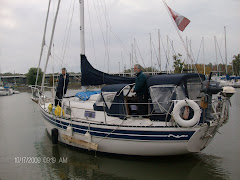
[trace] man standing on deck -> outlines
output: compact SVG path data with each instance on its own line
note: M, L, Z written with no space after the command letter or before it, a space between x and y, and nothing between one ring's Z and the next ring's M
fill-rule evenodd
M148 94L147 79L144 73L142 72L141 67L139 64L135 64L134 67L134 72L135 72L137 76L135 82L135 88L130 91L132 92L136 92L137 99L137 103L147 103L148 101ZM148 113L147 110L147 104L138 104L137 107L138 107L137 114L140 115L144 115Z
M57 79L58 85L56 90L55 105L56 107L57 105L61 106L61 104L63 96L64 95L66 94L69 81L69 75L70 74L66 73L66 68L62 68L62 73L59 77L59 79Z

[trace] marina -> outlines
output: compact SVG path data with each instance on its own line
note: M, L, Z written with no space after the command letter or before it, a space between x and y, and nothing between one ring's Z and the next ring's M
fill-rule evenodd
M61 144L53 145L51 139L48 135L39 109L36 103L32 102L30 93L22 93L15 96L4 96L0 97L0 145L1 149L0 154L0 179L7 179L72 179L159 179L160 176L163 179L230 179L237 180L240 176L239 162L240 144L239 140L240 136L239 126L240 128L239 113L240 92L238 88L237 91L231 98L231 102L229 122L221 128L207 148L200 153L179 156L165 157L130 157L109 155L86 151L80 151L69 146ZM15 158L23 159L22 157L30 157L41 159L41 163L34 162L16 163ZM58 162L60 158L67 158L67 163ZM77 91L71 91L67 95L74 95ZM21 105L24 101L24 106Z
M147 77L143 74L141 65L135 64L134 69L131 68L132 77L124 77L111 75L94 68L89 61L85 49L85 6L84 0L79 1L80 13L80 52L81 74L81 85L83 88L83 95L72 97L65 96L69 81L69 76L66 71L66 68L62 68L62 74L59 76L57 88L45 86L45 80L46 72L52 49L53 42L58 14L61 1L58 1L57 8L54 18L47 55L42 78L41 86L37 86L40 73L40 66L42 58L49 12L51 4L49 0L48 9L45 24L39 61L36 76L35 86L31 86L33 94L32 101L37 102L45 123L48 132L52 139L53 145L59 142L79 148L114 154L144 156L158 156L179 155L202 151L212 140L220 127L227 123L229 116L230 97L237 91L232 87L225 87L221 88L217 82L211 80L212 72L206 80L204 65L204 74L197 72L193 73L182 73L182 69L175 67L175 74L170 73L157 75L153 74ZM188 26L190 20L174 11L163 0L163 3L173 21L173 24L176 29L185 49L187 49L180 33ZM98 93L87 90L87 86L100 86L104 85ZM44 94L45 88L50 88L53 93L50 97ZM194 63L193 57L187 50L187 57ZM150 45L152 43L150 34ZM152 58L151 65L153 73ZM133 76L133 69L136 77ZM130 65L133 66L133 60Z
M3 2L0 8L1 15L0 32L1 36L0 57L0 180L10 179L39 180L46 179L121 180L194 179L239 180L240 176L240 130L240 60L238 36L239 25L233 19L239 16L236 1L214 0L207 5L203 2L154 0L150 3L144 0L135 1L95 0L88 1L84 0L75 1L55 0L13 2Z

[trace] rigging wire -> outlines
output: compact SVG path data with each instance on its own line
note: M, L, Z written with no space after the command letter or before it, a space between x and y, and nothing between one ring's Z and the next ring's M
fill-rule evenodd
M224 61L222 56L221 53L219 45L217 40L216 38L216 42L219 52L222 62L224 65Z
M200 45L197 58L195 62L196 65L197 62L200 54L202 43L203 45L203 40L202 38Z
M107 10L105 1L104 0L103 4L101 0L100 3L99 2L99 0L97 0L99 4L101 5L103 13L105 18L106 28L106 37L108 52L108 72L109 72L110 56L110 49L111 51L110 46L111 35L112 34L108 33L109 29L108 31L110 23L108 20L109 20L107 17ZM103 5L104 2L104 7Z
M70 66L66 65L68 64L62 63L62 59L55 54L53 52L51 55L52 58L54 55L55 59L55 63L57 59L57 63L64 65L67 69L71 70ZM79 79L79 76L73 75L76 79ZM46 47L48 47L47 44Z
M100 11L97 10L95 2L93 1L94 6L97 17L98 23L99 24L102 36L105 48L105 56L107 57L107 61L109 59L108 48L107 49L107 44L104 34L102 24L101 16ZM105 58L104 60L104 65L105 63ZM109 69L108 70L109 72Z
M138 45L137 41L135 39L136 43L136 46L140 56L143 64L144 66L145 69L146 67L146 66L143 59L141 52Z
M38 67L37 72L35 83L35 87L37 84L38 78L40 65L41 63L42 56L44 49L45 44L46 46L45 38L47 26L48 18L51 5L51 0L49 0L47 14L45 22L44 32L42 42L40 54Z
M128 49L121 40L112 30L112 29L109 16L107 11L106 4L105 0L103 0L103 5L101 2L101 4L103 11L106 23L106 25L108 29L107 31L115 37L120 43L120 44L125 52L127 53L125 54L130 54L130 51ZM110 49L110 38L109 39L107 44L105 41L103 31L102 34L104 41L105 49L108 48L107 52L108 56L109 61L110 59L109 55ZM97 12L96 7L96 6L94 2L95 1L93 1L95 9L97 16L97 18L99 13L100 16L100 11L97 15L98 10ZM102 24L101 23L98 18L99 25L100 24ZM102 26L100 25L101 31L102 31ZM109 35L109 37L112 37L110 35ZM107 40L107 37L106 38Z
M165 1L166 0L162 0L163 4L164 4L167 11L170 17L170 19L171 19L178 34L180 39L181 40L185 50L187 53L187 55L191 61L192 64L194 62L194 58L193 60L194 57L191 57L187 50L187 48L182 37L176 24L170 13L167 5ZM194 65L195 70L197 73L202 84L202 78L201 78L199 73L196 67L196 65Z
M152 42L153 47L155 54L159 67L160 69L160 62L158 56L156 52L156 49L154 43Z
M163 41L162 37L160 37L160 38L163 48L164 53L166 57L167 62L168 60L167 51L166 51Z
M64 36L61 50L62 54L61 57L65 56L63 55L64 53L65 44L67 40L66 41L68 28L69 19L70 15L71 5L73 1L74 0L71 0L71 1L68 11L67 19L67 23L65 29L64 34L63 38Z
M63 45L62 50L63 54L62 55L62 62L63 64L63 60L64 60L67 48L69 49L70 38L72 23L73 16L74 12L74 8L75 0L72 0L71 4L72 4L72 8L71 6L70 4L68 18L66 27L65 32ZM70 18L70 12L70 11L72 9L72 13ZM69 20L70 19L70 22Z
M91 17L89 8L89 4L87 0L88 13L89 17L90 28L91 32L92 42L94 54L95 63L96 61L96 55L95 46L93 33L92 26Z

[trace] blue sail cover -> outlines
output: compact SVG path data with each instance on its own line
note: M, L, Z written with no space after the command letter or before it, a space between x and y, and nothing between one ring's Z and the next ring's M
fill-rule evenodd
M79 92L75 94L75 97L77 97L81 100L86 101L92 96L90 95L99 94L100 94L101 91L100 90L98 91L93 91Z
M135 82L135 77L122 77L108 74L100 71L92 67L92 66L88 61L85 55L81 55L81 82L82 86L93 85L97 85L108 84L106 85L115 84L130 84Z

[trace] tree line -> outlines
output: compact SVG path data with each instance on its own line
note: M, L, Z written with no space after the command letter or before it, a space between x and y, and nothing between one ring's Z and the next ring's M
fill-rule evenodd
M174 72L174 73L191 72L196 72L196 71L202 74L204 74L204 64L192 64L194 65L189 64L185 64L182 60L182 55L178 53L178 54L173 56L174 66L173 64ZM240 76L240 54L236 55L234 55L231 62L227 65L227 71L228 75L233 75ZM217 72L217 69L220 76L226 74L226 65L224 64L219 64L217 65L215 64L210 63L205 65L205 74L210 74L211 70ZM37 72L37 68L33 67L31 67L26 75L27 80L27 84L34 85L36 80ZM142 69L143 72L159 72L159 70L155 67L147 67ZM38 82L38 86L42 81L42 79L43 73L40 67L39 71ZM9 72L1 74L0 73L1 76L5 76L22 75L18 73L14 74L13 74ZM53 77L54 76L50 77L49 83L52 84L53 82ZM131 73L131 69L128 69L123 72L125 73ZM73 71L71 74L75 74Z
M184 64L184 63L181 59L182 54L178 54L173 56L174 64L174 73L189 72L196 72L196 71L202 74L204 74L204 64L192 64L194 65L188 64ZM240 54L236 55L235 54L232 58L232 60L227 66L227 74L230 75L234 75L239 76L240 74ZM226 64L214 64L210 63L205 65L205 74L210 74L211 70L212 71L218 72L219 75L225 75L226 73Z

